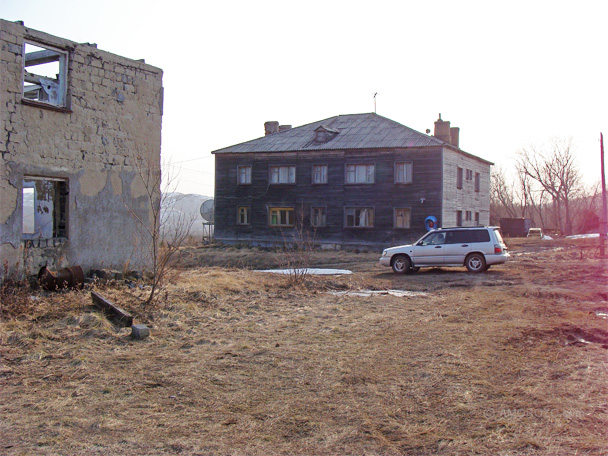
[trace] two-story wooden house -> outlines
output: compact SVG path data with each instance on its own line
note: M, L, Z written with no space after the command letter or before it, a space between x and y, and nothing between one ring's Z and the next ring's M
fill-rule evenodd
M458 144L459 130L440 118L435 123L434 136L421 133L374 113L337 116L295 128L270 121L265 124L266 136L215 151L215 237L220 242L259 245L281 244L290 239L295 231L312 232L317 243L330 246L385 245L411 241L425 231L425 219L433 215L441 226L458 226L483 225L489 223L489 187L491 162L461 150Z

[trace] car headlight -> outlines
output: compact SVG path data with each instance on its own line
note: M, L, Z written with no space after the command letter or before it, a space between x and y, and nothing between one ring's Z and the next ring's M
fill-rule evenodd
M387 250L384 250L382 253L382 257L383 257L387 256L387 252L388 254Z

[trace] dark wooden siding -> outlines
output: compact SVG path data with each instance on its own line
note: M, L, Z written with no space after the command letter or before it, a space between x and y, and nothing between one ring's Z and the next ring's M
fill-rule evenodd
M364 150L350 151L327 151L288 153L216 154L215 225L215 235L218 240L234 242L271 243L281 242L292 235L293 229L285 228L278 230L268 226L268 207L294 207L304 228L314 232L317 240L324 243L363 245L386 245L411 241L424 231L424 219L429 215L441 216L442 164L440 148L421 149ZM345 207L374 207L374 228L345 227ZM371 184L345 184L345 168L347 164L375 164L375 182ZM296 184L269 185L269 169L270 165L296 165ZM413 178L411 184L394 184L395 162L410 161L413 165ZM394 229L394 208L411 208L411 229ZM326 227L310 228L311 207L326 207ZM328 184L312 184L312 174L315 163L328 165ZM252 185L237 185L237 166L252 165ZM251 225L241 226L236 225L237 209L240 205L252 207Z

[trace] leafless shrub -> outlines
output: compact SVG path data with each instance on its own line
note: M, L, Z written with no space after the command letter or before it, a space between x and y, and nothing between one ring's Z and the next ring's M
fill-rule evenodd
M310 272L310 268L313 262L313 254L315 246L315 230L311 231L306 229L302 209L298 216L296 224L289 235L283 233L283 249L277 260L278 267L288 271L288 282L292 285L302 285L305 281Z
M170 209L179 201L179 197L175 197L175 189L178 183L177 175L172 173L170 165L166 164L163 169L168 170L163 173L160 169L156 169L151 161L135 156L134 163L138 178L142 181L145 192L146 204L149 210L147 218L143 216L127 203L124 204L138 226L142 239L141 243L144 250L145 259L150 268L151 288L145 303L149 304L153 302L170 277L175 255L190 237L190 231L195 219L194 215L181 212L169 222Z

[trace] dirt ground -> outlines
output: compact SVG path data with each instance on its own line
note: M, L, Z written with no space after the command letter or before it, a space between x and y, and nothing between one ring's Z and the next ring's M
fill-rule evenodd
M4 290L0 326L0 455L140 455L167 454L198 455L440 455L608 455L608 270L593 243L510 239L512 261L480 274L470 274L463 268L437 268L399 277L377 263L378 253L317 252L314 265L352 269L353 275L305 277L303 284L291 284L288 277L252 271L280 264L280 253L245 249L193 248L183 253L183 269L153 308L140 305L144 290L120 284L96 286L96 290L135 315L135 322L151 326L152 337L140 341L129 338L130 330L116 328L91 306L90 289L61 293L33 292L13 295ZM400 297L386 290L403 290L412 292ZM368 295L359 291L370 289L384 292Z

